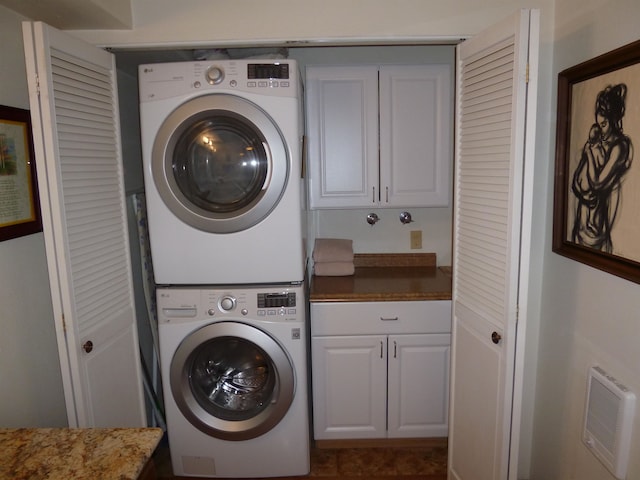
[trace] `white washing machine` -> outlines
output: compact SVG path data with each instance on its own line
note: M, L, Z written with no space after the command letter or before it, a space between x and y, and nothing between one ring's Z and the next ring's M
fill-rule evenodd
M212 477L265 477L307 475L310 469L310 453L307 372L307 331L304 287L284 284L259 287L203 288L181 287L161 288L157 289L161 367L168 436L174 475L179 476Z
M140 65L139 82L142 152L151 249L156 284L234 284L300 282L304 277L305 252L303 238L303 198L301 174L303 127L300 75L295 61L224 60Z

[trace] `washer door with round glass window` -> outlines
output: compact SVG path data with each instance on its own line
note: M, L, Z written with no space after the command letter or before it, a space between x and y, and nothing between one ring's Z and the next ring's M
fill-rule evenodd
M215 233L230 233L245 230L261 222L277 205L285 189L289 174L290 157L283 136L271 117L261 108L248 100L230 94L210 94L189 100L174 110L165 120L157 133L152 150L152 171L154 182L163 201L174 215L189 225L206 232Z
M186 419L199 430L216 438L239 441L258 437L275 427L286 414L292 402L295 388L295 379L293 366L288 356L282 348L270 335L250 325L232 321L225 321L204 326L184 339L175 352L170 366L170 384L172 393L178 407Z

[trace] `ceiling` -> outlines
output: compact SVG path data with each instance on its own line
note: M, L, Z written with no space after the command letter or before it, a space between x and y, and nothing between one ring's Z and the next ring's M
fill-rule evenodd
M35 21L42 21L60 30L91 30L131 29L133 25L132 16L131 0L0 0L1 5Z

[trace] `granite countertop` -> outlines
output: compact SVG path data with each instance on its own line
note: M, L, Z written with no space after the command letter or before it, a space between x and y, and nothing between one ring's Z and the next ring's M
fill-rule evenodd
M0 429L0 478L16 480L28 479L32 480L45 479L50 480L111 479L132 480L138 477L153 453L162 436L162 430L158 428L95 428L81 429L59 428L20 428L16 429Z
M356 254L354 259L355 271L354 275L346 276L313 276L311 281L310 302L383 301L451 300L451 267L437 267L435 254L427 253L425 254Z

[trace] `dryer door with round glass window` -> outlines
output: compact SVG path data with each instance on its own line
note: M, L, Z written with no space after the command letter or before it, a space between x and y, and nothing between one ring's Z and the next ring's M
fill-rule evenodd
M211 436L227 440L247 440L263 434L275 427L287 412L292 402L295 388L294 370L288 356L279 344L269 335L253 326L238 322L226 321L205 326L186 337L177 349L171 362L170 383L172 393L178 407L187 420L198 429Z
M171 113L163 123L154 141L152 156L152 174L161 198L172 213L189 225L209 233L230 233L245 230L265 219L279 202L288 181L290 160L289 150L280 131L270 116L259 107L246 99L226 94L212 94L195 98L183 104Z

